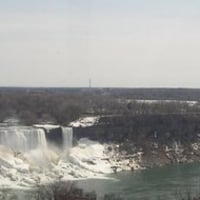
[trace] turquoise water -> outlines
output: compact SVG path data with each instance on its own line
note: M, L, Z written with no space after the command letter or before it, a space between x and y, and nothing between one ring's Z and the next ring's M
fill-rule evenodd
M200 193L200 163L195 164L179 165L174 165L157 168L140 171L134 172L125 172L119 173L110 177L116 180L102 180L94 179L79 181L78 185L87 191L95 190L100 200L100 198L105 194L108 193L114 193L121 196L124 200L143 199L151 199L149 200L158 199L180 199L183 197L187 196L189 191L193 195Z
M119 195L125 200L154 200L158 199L169 200L180 200L184 197L187 197L189 191L193 196L199 194L200 194L200 163L193 163L195 164L179 165L174 165L151 169L141 171L131 172L125 172L114 174L108 177L112 179L97 179L81 180L77 181L77 185L85 190L89 192L96 191L98 196L98 200L105 194L112 193ZM9 193L17 195L19 200L30 200L36 195L31 191L12 191L12 189Z

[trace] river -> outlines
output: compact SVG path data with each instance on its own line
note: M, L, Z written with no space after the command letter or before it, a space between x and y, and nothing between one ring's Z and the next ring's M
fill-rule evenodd
M181 199L189 194L187 193L190 192L193 196L200 193L200 163L195 163L193 164L189 164L173 165L157 168L140 171L132 172L123 172L110 176L113 180L92 179L88 180L79 181L78 185L83 188L87 191L95 190L98 196L100 200L102 196L107 193L114 193L121 196L124 200L143 199L147 199L151 200L160 199Z
M195 163L191 164L187 164L173 165L133 172L122 172L108 176L108 179L97 179L77 180L77 186L84 189L87 192L96 191L99 200L106 194L111 193L122 196L123 200L154 200L158 199L162 200L180 200L187 196L189 191L193 195L200 194L200 163ZM33 199L31 198L36 195L29 190L25 191L21 190L15 191L9 190L13 195L13 192L18 195L18 199L22 200ZM5 198L7 200L11 198Z

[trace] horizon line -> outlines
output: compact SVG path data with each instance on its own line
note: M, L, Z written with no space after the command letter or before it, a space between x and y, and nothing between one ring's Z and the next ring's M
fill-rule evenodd
M84 86L0 86L0 89L7 89L11 88L22 89L200 89L200 87L161 87L163 86L157 87L146 87L148 86L142 87L113 87L109 87L101 86L103 87L97 86L92 87Z

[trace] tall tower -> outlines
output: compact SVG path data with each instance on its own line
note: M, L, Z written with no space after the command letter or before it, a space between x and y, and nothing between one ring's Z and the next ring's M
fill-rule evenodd
M89 88L93 87L92 86L92 83L90 78L89 80Z

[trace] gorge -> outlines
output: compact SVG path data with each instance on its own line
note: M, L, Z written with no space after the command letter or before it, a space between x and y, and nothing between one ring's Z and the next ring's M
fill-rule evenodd
M0 175L5 185L28 186L38 183L43 183L58 180L70 180L86 178L105 178L105 174L112 174L113 172L128 171L134 171L140 169L144 169L171 164L182 163L190 163L195 161L199 161L200 151L198 115L192 115L188 116L180 115L167 115L159 116L155 115L147 116L116 116L94 116L81 118L69 124L70 128L58 125L42 124L38 124L31 126L27 126L12 124L1 124L0 129Z

